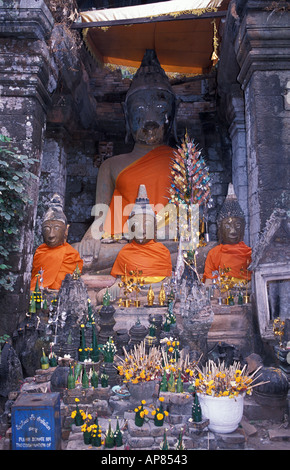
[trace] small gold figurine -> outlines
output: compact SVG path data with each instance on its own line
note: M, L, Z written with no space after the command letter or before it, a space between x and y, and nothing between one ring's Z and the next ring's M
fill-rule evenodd
M161 288L159 294L159 305L162 306L164 305L166 299L166 295L163 284L162 282Z
M153 305L154 297L155 297L154 292L152 288L152 286L151 284L147 295L148 305L151 306Z
M123 301L121 298L119 301L119 306L129 307L131 303L131 301L128 297L129 294L132 293L133 288L132 287L133 282L131 278L130 280L127 275L126 266L125 264L125 272L124 276L121 276L121 282L117 283L119 287L124 289L125 300Z
M144 278L142 278L142 271L137 269L134 271L130 271L130 275L132 276L131 281L132 279L132 290L135 291L136 295L135 301L134 302L134 306L136 307L140 307L140 300L138 299L138 295L141 290L141 288L144 284Z

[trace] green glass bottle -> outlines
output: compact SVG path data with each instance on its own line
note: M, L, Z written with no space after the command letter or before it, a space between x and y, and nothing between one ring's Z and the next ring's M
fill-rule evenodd
M44 348L42 348L42 356L40 361L41 363L41 369L45 370L49 368L49 360L44 351Z

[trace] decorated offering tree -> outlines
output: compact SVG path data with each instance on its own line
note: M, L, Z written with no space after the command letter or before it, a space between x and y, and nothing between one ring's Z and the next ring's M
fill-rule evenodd
M112 430L111 421L111 419L109 419L109 423L108 428L105 435L105 448L113 448L115 444L114 434Z
M143 426L144 422L145 422L145 418L148 414L148 410L143 406L146 404L146 400L142 400L140 405L134 409L135 413L135 425L139 427Z
M114 435L115 446L117 447L121 447L123 444L123 434L120 428L119 423L118 416L117 418L116 429Z
M163 405L164 397L159 397L159 406L157 406L155 410L151 411L153 412L151 413L154 418L154 422L155 426L162 426L164 422L164 418L168 416L169 413L165 410L164 411Z
M95 323L93 320L92 325L92 341L91 354L91 358L93 362L98 362L99 358L99 348L96 331L95 328Z
M86 417L86 416L85 412L81 409L79 409L78 402L79 404L79 399L77 398L75 398L76 408L71 414L72 419L73 417L74 423L78 426L80 426L84 424Z
M117 349L115 345L112 337L109 337L108 341L105 344L105 345L100 346L100 350L103 355L104 361L106 363L113 363L115 354L116 354Z
M195 251L199 243L199 230L198 218L195 210L195 206L199 208L203 207L203 218L206 223L207 210L212 204L212 200L210 194L211 185L209 171L204 159L194 140L190 140L187 131L180 146L174 153L171 168L171 184L169 190L169 202L178 207L180 247L179 254L181 258L177 264L177 268L180 263L183 267L182 270L188 267L191 268L190 273L195 272L194 278L198 277L195 267Z

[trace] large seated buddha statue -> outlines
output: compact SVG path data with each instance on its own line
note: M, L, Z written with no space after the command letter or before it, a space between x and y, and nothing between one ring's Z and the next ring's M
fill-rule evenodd
M230 183L227 196L217 218L219 244L214 247L209 251L206 259L203 279L205 283L209 283L212 279L217 277L217 272L221 272L226 276L237 279L237 281L242 280L246 281L251 279L251 275L248 269L251 259L252 250L243 241L245 225L245 218L234 191L233 185Z
M128 226L127 222L138 194L138 189L141 184L145 185L150 203L158 219L159 226L165 223L164 208L168 202L168 189L170 185L170 168L173 150L167 143L173 126L176 107L176 99L167 76L161 67L154 51L147 50L140 66L133 79L125 100L124 107L127 131L127 136L130 132L134 141L134 146L131 152L111 157L103 162L99 168L96 191L96 203L93 209L94 221L85 234L82 240L74 245L84 261L84 272L91 273L102 272L108 274L110 271L118 253L122 247L120 240L127 244Z
M79 272L82 272L83 262L77 250L67 243L68 228L67 219L63 211L60 195L55 194L50 202L50 206L44 217L42 224L42 233L44 241L36 250L33 259L30 290L34 292L38 274L41 273L42 283L43 288L55 290L59 290L64 279L67 274L73 274L78 267Z

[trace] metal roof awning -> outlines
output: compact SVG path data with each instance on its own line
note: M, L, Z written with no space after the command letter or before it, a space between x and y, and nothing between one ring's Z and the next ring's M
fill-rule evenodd
M139 67L146 49L154 49L163 68L167 73L186 74L199 74L208 73L217 59L218 39L218 29L221 18L226 16L229 0L172 0L164 2L112 9L94 10L79 13L81 22L74 23L73 27L82 29L86 46L99 63L112 67L124 67L135 69Z

